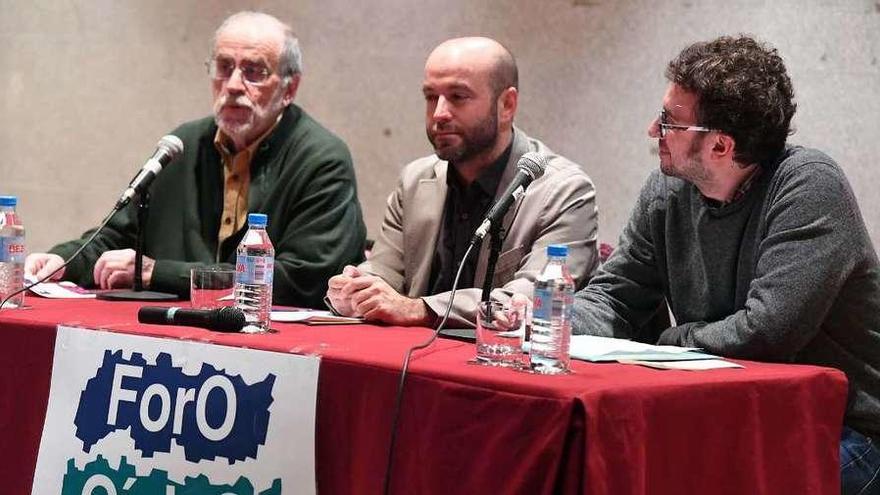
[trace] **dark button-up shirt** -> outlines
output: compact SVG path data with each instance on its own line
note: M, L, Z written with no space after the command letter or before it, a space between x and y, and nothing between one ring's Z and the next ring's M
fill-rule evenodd
M474 234L491 207L499 184L504 173L510 154L510 144L499 158L494 162L469 186L464 186L457 170L453 164L449 164L447 179L448 189L438 241L434 248L434 255L429 286L429 295L450 291L460 262L466 251ZM473 288L480 244L477 244L463 267L458 288Z

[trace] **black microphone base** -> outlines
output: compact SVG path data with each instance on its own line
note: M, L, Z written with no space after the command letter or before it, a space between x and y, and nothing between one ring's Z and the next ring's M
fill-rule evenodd
M174 294L142 290L141 291L129 290L114 290L96 294L96 299L114 301L173 301L180 300L178 296Z

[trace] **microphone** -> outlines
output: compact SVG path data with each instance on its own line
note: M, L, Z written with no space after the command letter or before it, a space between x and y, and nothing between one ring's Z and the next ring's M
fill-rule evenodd
M536 152L527 152L520 157L517 164L517 173L508 187L493 206L473 236L471 243L474 244L485 237L492 225L502 220L504 216L515 200L524 193L526 188L535 180L542 176L547 165L546 157Z
M183 143L177 136L171 135L166 135L159 140L156 151L147 161L122 194L113 209L118 210L126 206L136 194L140 193L147 189L154 179L166 164L183 152Z
M244 326L246 322L245 316L241 309L228 306L210 310L189 309L177 307L165 307L145 306L138 309L138 322L143 323L162 325L169 325L192 326L223 332L239 332Z

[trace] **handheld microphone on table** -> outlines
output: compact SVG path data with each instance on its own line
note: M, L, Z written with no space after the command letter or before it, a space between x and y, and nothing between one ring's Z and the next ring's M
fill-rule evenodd
M245 316L240 308L230 307L223 307L209 310L191 309L176 307L165 307L143 306L138 311L138 321L142 323L166 325L193 326L221 332L239 332L245 325L246 321Z
M502 220L504 216L517 198L524 193L526 188L535 180L542 176L547 165L546 157L536 152L527 152L521 156L517 163L517 173L508 187L493 206L473 236L471 243L474 244L478 241L483 239L493 225Z
M114 209L118 210L126 206L135 195L147 189L154 179L169 162L182 153L184 147L182 141L177 136L171 135L166 135L159 140L156 150L133 179L117 201Z

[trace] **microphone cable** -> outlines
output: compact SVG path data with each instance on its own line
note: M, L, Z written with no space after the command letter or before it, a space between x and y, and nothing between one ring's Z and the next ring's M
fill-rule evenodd
M465 262L468 258L476 244L475 241L471 243L463 256L453 282L449 301L445 312L440 322L432 334L425 342L416 345L412 347L407 351L403 365L396 395L395 403L392 415L391 434L385 473L383 484L383 495L389 495L390 491L390 481L393 464L393 455L395 450L397 434L397 430L402 402L405 382L409 363L413 353L418 350L424 349L428 347L437 339L447 320L450 314L462 270Z
M66 267L72 261L87 247L106 226L115 214L121 210L115 206L112 211L106 216L99 226L85 242L60 266L44 277L11 293L0 302L0 311L4 310L6 302L18 294L26 291L37 285L42 283L49 279L62 269Z

